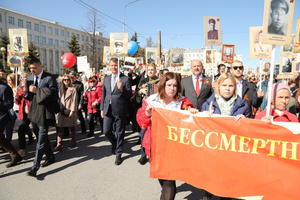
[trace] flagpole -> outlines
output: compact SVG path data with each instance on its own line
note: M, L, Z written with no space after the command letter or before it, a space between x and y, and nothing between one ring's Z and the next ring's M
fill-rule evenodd
M268 84L267 105L267 109L266 116L269 117L270 117L271 105L273 99L271 99L272 97L272 89L274 77L275 61L276 46L274 45L272 45L272 55L271 60L270 75Z
M259 79L259 89L262 89L262 59L260 59L260 63L259 74L260 72Z

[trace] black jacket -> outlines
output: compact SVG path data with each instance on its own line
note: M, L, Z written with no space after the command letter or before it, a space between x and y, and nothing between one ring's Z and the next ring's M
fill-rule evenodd
M8 115L9 109L11 109L13 106L14 100L13 96L13 92L12 90L4 81L0 80L0 128L3 128L5 124L6 124L9 119L9 113Z

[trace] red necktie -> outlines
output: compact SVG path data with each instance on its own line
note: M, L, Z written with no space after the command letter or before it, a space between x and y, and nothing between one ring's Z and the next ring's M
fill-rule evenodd
M200 86L199 81L199 77L196 77L196 93L198 97L200 93Z

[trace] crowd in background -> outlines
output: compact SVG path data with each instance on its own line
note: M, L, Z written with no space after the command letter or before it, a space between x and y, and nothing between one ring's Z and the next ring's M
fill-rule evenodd
M244 75L244 67L242 61L234 61L230 68L221 63L218 67L218 74L212 78L205 75L203 63L199 60L193 60L190 68L192 75L185 77L167 70L157 70L156 65L145 65L137 72L130 70L123 74L119 69L117 58L112 58L108 66L110 74L95 74L90 77L73 72L56 77L44 71L39 59L33 59L29 64L30 73L24 73L17 76L13 73L0 72L0 144L2 150L10 153L12 159L6 167L11 167L18 164L26 154L27 145L36 144L36 152L33 166L27 174L35 177L40 166L45 167L55 162L55 157L48 138L48 129L53 125L56 129L56 141L54 151L59 152L64 148L63 138L68 134L71 139L68 145L71 149L76 147L77 124L80 128L79 133L91 138L95 133L95 128L98 123L101 134L103 133L111 143L111 154L116 155L115 164L120 165L123 161L122 155L125 131L126 125L130 124L133 132L138 132L140 136L141 148L141 155L138 161L142 166L147 163L150 155L151 113L154 107L188 110L192 113L205 112L210 115L219 114L233 116L238 120L244 118L254 118L269 121L299 122L300 116L300 75L294 80L275 80L272 86L271 110L270 117L266 114L268 82L268 74L260 75L253 73ZM176 189L175 181L165 180L159 180L162 187L162 200L175 199ZM14 127L18 135L18 152L11 144ZM45 160L41 165L40 162L45 154Z

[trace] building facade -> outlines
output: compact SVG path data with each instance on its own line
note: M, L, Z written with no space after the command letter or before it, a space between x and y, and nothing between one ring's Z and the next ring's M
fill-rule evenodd
M8 36L8 29L14 28L26 28L28 36L28 42L32 42L37 48L40 55L41 61L47 71L58 74L62 73L63 65L62 67L61 57L65 52L69 51L68 44L73 34L76 36L79 43L81 52L81 56L88 56L88 61L92 57L91 52L91 46L93 38L91 34L87 32L62 25L57 22L52 22L17 12L4 8L0 7L0 34L3 35L4 34ZM97 32L94 37L96 41L96 47L95 51L97 56L96 66L90 66L94 68L99 67L102 62L103 50L103 46L109 45L109 39L103 37L102 33Z

